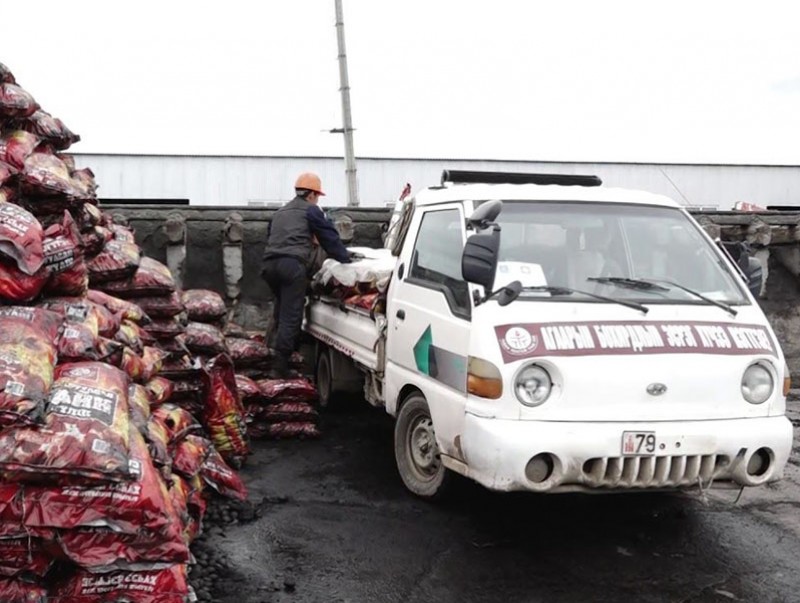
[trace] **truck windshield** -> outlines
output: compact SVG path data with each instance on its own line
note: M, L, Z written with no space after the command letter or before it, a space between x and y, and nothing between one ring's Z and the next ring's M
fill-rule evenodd
M696 224L678 208L614 203L504 201L503 209L497 221L502 228L497 284L518 280L528 287L545 286L565 287L648 304L705 303L712 300L731 305L747 304L743 280L730 269L714 245L708 242ZM531 290L520 297L559 298L557 294L538 292ZM659 286L633 285L633 280L656 282ZM708 298L705 302L687 289Z

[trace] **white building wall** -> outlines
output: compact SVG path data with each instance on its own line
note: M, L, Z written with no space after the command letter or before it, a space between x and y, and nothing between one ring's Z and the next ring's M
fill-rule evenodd
M739 200L763 205L800 205L800 166L685 165L663 164L583 163L459 160L359 158L357 162L360 200L363 207L382 206L396 199L407 181L416 190L439 183L443 169L460 169L600 175L606 186L641 189L666 195L684 204L729 209ZM294 180L301 171L316 171L321 176L327 196L325 206L341 206L346 204L346 185L343 160L339 158L97 155L75 154L76 163L81 167L90 167L96 175L100 197L110 199L188 199L192 205L259 205L284 202L292 197Z

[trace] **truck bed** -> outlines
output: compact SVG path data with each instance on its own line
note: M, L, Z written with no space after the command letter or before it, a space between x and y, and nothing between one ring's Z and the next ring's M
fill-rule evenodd
M320 341L332 347L351 359L359 365L371 371L380 371L379 345L386 318L382 315L373 315L367 310L345 304L337 299L321 296L317 296L310 299L304 327L307 332Z

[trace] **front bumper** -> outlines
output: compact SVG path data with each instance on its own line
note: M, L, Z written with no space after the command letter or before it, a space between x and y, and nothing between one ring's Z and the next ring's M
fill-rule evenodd
M692 486L711 487L754 486L781 479L792 445L793 432L791 423L785 416L748 419L660 422L593 422L519 421L481 418L467 413L461 445L466 466L459 466L459 471L490 489L503 491L522 490L545 492L580 490L607 490L678 489ZM655 432L658 444L654 455L635 457L622 455L622 435L624 431ZM758 451L751 470L762 461L756 475L748 471L748 464ZM528 463L539 454L538 460Z

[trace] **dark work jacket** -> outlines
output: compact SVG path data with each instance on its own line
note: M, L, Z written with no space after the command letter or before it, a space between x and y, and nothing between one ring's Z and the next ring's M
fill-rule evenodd
M349 263L349 255L334 226L325 216L319 207L298 196L275 212L271 218L270 232L264 254L264 260L280 257L295 257L309 267L313 253L312 235L315 235L320 244L329 256L343 263Z

